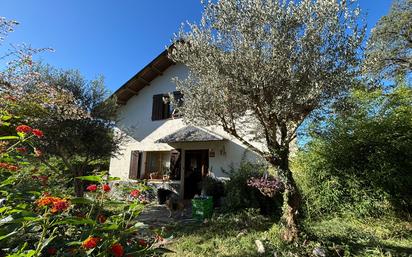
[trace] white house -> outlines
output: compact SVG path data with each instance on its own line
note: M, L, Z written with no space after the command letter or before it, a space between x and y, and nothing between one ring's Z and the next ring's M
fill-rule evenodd
M208 173L218 177L228 177L223 171L228 171L231 166L237 168L242 160L257 162L261 161L260 156L249 150L237 140L233 138L218 127L212 127L202 128L184 124L181 118L174 114L171 106L167 101L170 93L174 94L177 99L181 96L171 78L182 77L187 75L188 69L182 64L176 64L167 57L167 51L164 51L115 92L119 106L117 128L126 133L129 139L122 149L121 153L110 160L110 175L127 180L142 179L150 179L155 183L167 183L176 185L182 198L190 198L199 193L198 182Z

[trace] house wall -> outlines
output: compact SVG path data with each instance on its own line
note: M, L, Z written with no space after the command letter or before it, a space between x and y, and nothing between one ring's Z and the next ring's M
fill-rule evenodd
M182 119L174 119L151 121L153 95L176 91L175 85L171 78L178 77L182 78L187 76L188 71L186 67L180 64L169 67L163 75L158 77L148 86L139 91L139 94L129 99L126 105L120 107L118 111L118 121L117 125L120 130L127 134L127 141L123 145L120 153L111 159L110 166L110 175L124 179L128 179L130 163L131 151L135 150L146 151L169 151L174 148L179 148L183 150L196 149L211 149L215 152L215 156L209 158L209 168L217 177L227 177L223 170L229 171L230 166L237 167L242 159L257 162L261 161L260 157L245 147L237 140L226 133L219 127L210 127L205 128L224 137L225 141L209 142L183 143L171 145L161 143L154 143L156 140L175 132L185 126ZM144 152L141 164L141 170L144 170L146 155ZM256 144L260 147L264 146Z

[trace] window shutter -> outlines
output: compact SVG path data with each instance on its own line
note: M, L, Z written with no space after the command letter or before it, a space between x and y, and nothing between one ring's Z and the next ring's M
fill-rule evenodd
M163 115L163 104L164 106L163 99L163 94L153 95L153 101L152 116L152 120L161 120Z
M170 102L170 98L169 94L164 94L162 98L162 104L163 102L162 111L162 119L167 119L171 117ZM164 99L168 100L165 103Z
M139 179L141 174L141 162L142 152L138 151L132 151L131 154L131 158L129 174L129 179Z

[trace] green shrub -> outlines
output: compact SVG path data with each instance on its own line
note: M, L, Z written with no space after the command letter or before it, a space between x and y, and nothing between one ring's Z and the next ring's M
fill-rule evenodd
M253 177L259 177L263 175L266 170L266 166L243 162L238 169L231 168L228 172L230 179L226 184L225 192L226 196L223 209L227 211L235 211L248 208L253 208L260 209L261 214L280 215L282 203L282 196L278 195L273 198L266 197L257 189L247 185L247 180Z
M305 198L304 212L311 217L345 212L359 216L378 216L386 214L409 215L412 209L412 144L412 88L400 85L391 91L375 90L371 91L361 90L353 92L347 103L351 106L350 111L339 113L322 126L311 142L307 144L303 150L299 152L293 163L296 178Z
M219 205L220 201L220 198L224 196L224 182L221 180L215 177L209 176L207 176L202 179L202 191L208 196L212 196L213 198L213 203L215 207Z

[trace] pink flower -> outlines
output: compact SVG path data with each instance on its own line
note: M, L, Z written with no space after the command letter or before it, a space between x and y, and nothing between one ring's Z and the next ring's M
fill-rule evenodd
M136 198L140 195L140 191L138 190L133 190L130 192L130 196L134 198Z

